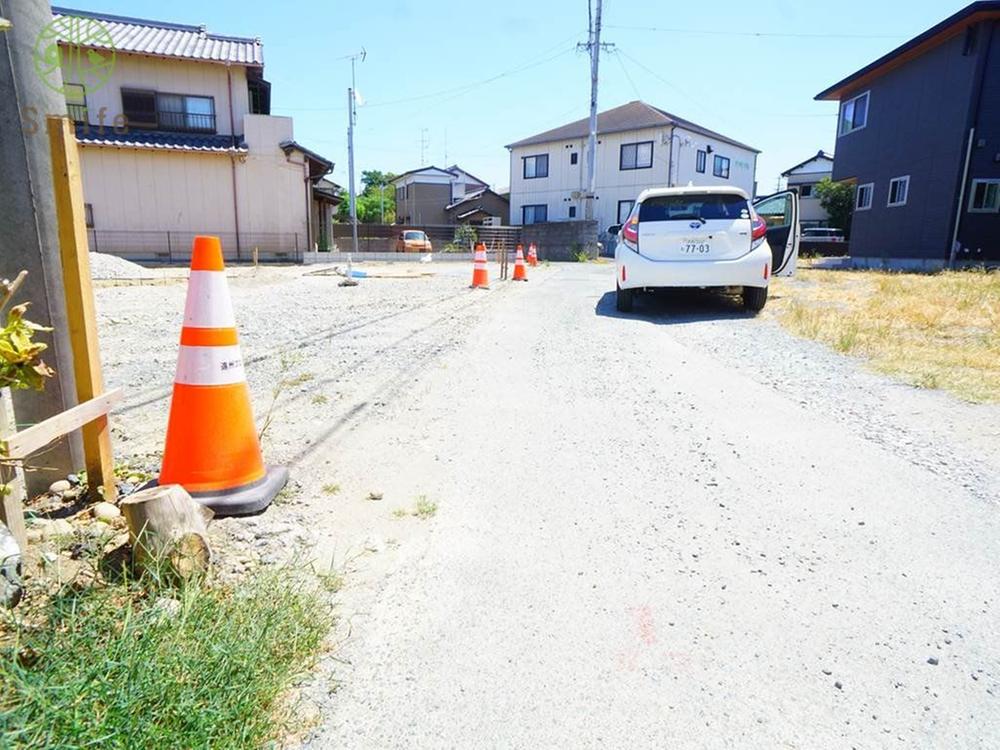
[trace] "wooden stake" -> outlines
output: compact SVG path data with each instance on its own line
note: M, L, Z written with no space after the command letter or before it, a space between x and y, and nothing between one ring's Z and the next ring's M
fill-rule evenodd
M27 543L23 507L23 502L26 498L26 491L21 470L12 464L0 466L0 481L4 486L6 491L0 499L0 518L10 531L23 553ZM15 432L15 425L9 388L4 388L0 393L0 438L5 438Z
M78 401L88 401L102 394L104 390L98 344L96 317L90 270L81 174L73 123L67 117L47 116L47 125L53 169L53 178L63 275ZM88 481L88 497L92 500L103 499L113 503L117 498L108 417L104 415L84 426L82 434ZM99 491L103 487L103 497Z

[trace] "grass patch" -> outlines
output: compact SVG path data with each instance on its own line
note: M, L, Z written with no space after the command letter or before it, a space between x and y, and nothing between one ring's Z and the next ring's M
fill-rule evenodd
M769 313L797 335L820 341L838 351L867 358L874 369L919 387L945 389L968 401L1000 403L1000 273L983 271L944 272L933 274L907 274L876 271L834 271L803 268L794 279L776 279Z
M428 499L426 495L422 495L417 498L413 514L422 519L427 519L435 516L438 508L437 503Z
M0 659L0 745L7 747L110 747L258 748L282 734L281 697L317 655L332 619L318 592L298 582L287 570L261 572L233 589L213 588L193 582L178 590L167 590L145 581L62 589L38 611L4 615ZM174 615L155 603L159 596L170 596L179 602Z
M313 396L311 400L313 404L321 405L328 403L329 399L326 395L317 393Z
M340 484L335 483L327 483L322 488L322 493L329 495L333 495L338 494L341 490Z

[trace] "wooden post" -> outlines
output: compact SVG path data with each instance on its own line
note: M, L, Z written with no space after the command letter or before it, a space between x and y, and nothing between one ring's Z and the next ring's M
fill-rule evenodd
M0 518L14 537L23 552L27 543L23 509L23 502L26 498L26 491L21 470L13 465L0 466L0 480L6 491L0 499ZM0 437L6 437L13 434L16 428L13 415L12 404L9 389L5 388L0 391Z
M88 401L102 394L104 389L98 344L96 318L89 261L80 164L73 123L66 117L48 116L47 123L53 170L54 193L58 220L60 249L78 400ZM116 487L108 416L104 415L83 426L82 433L87 474L89 499L116 501ZM103 498L98 489L103 487Z

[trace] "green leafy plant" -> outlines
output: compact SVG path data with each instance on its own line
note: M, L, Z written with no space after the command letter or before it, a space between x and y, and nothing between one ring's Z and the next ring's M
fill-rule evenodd
M460 225L455 228L453 243L459 247L461 251L468 251L477 240L478 236L475 228L470 225Z
M827 176L814 186L814 194L820 199L820 204L830 217L829 221L832 227L842 229L846 237L849 233L855 200L855 185L845 182L834 182Z
M25 303L12 307L8 312L5 326L0 332L0 387L9 387L13 389L24 389L43 390L47 379L54 374L53 370L41 360L41 354L48 348L47 344L35 340L34 335L39 332L47 332L53 329L32 322L25 317L29 304ZM27 273L23 272L12 282L6 279L0 282L1 310L10 302Z

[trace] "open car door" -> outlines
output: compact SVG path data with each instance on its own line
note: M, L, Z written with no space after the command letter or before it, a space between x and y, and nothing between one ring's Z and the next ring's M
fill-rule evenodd
M767 224L767 240L773 254L772 276L792 276L796 270L801 231L799 223L799 197L796 191L784 191L772 195L756 199L753 203L755 211Z

